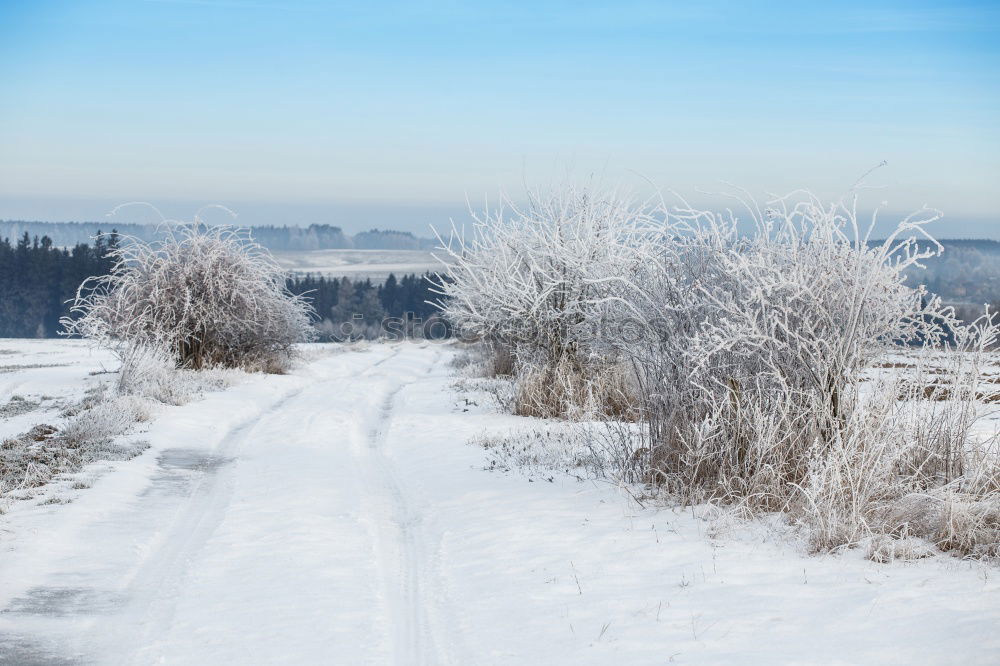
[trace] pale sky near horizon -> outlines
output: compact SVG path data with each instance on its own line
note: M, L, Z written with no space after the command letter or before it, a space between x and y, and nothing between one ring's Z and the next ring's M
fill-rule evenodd
M139 199L157 204L174 216L188 216L202 203L230 204L243 222L285 224L332 223L351 231L377 226L426 233L426 227L504 190L591 177L648 191L651 183L715 203L705 191L733 181L759 194L809 187L830 198L842 194L860 174L884 159L889 163L871 178L885 188L865 195L900 211L926 204L943 209L953 223L938 235L1000 237L1000 4L994 2L522 2L323 2L307 0L93 0L33 2L0 1L0 219L97 219L117 203Z

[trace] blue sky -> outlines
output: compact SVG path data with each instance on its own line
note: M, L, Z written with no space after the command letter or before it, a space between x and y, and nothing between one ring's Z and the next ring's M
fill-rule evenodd
M889 161L871 180L886 187L870 195L901 211L926 203L944 209L955 225L940 235L1000 236L1000 4L993 2L688 2L358 3L213 0L0 2L0 218L95 219L119 201L149 200L182 217L206 201L233 205L247 223L339 223L349 230L376 225L424 231L426 223L499 191L597 174L600 180L647 188L646 179L711 203L721 181L736 182L758 193L804 187L837 197L869 166Z

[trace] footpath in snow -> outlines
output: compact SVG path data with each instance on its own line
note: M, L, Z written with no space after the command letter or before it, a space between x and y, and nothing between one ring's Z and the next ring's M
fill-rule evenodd
M793 545L744 536L712 538L690 510L638 508L610 485L556 476L551 482L484 470L486 452L466 442L485 432L504 432L522 420L466 404L452 392L451 346L407 343L344 351L320 357L288 376L262 376L193 404L165 410L144 436L152 445L142 456L117 466L65 505L20 504L0 518L0 664L1000 664L1000 577L996 569L943 556L908 564L878 565L855 554L807 558Z

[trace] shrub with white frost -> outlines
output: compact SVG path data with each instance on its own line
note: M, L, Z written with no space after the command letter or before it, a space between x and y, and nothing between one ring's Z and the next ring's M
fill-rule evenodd
M604 382L605 372L622 373L607 366L609 349L599 332L608 304L618 300L638 270L644 255L641 248L649 244L656 228L645 207L620 193L570 188L552 193L532 193L524 207L505 199L499 208L475 216L469 236L453 228L447 243L442 243L444 271L437 285L444 313L461 335L479 337L492 346L499 359L510 358L509 369L522 377L519 413L540 416L565 416L576 410L599 411L620 400L620 377Z
M621 479L652 483L685 502L715 502L747 515L781 510L804 527L814 548L824 550L869 543L873 559L900 558L910 543L927 543L975 557L1000 557L1000 436L983 430L982 416L1000 397L989 369L1000 364L997 351L1000 321L989 311L970 325L913 281L924 261L943 250L923 229L941 214L925 208L902 220L885 240L871 239L878 213L864 224L854 198L827 203L804 191L759 205L748 197L737 197L749 220L688 205L652 208L622 199L573 190L546 198L534 197L528 207L478 217L471 240L450 245L448 275L439 285L445 311L457 328L487 340L515 383L514 412L529 416L638 417L640 425L610 423L602 449Z
M995 511L1000 473L992 440L977 436L972 427L982 412L978 383L998 333L996 318L987 316L968 327L955 318L953 310L908 282L907 275L941 250L923 229L940 215L926 208L905 219L885 240L870 240L874 221L862 227L854 199L827 204L804 192L759 206L745 200L755 230L741 234L735 216L682 207L664 213L664 242L631 300L648 326L639 344L622 346L642 370L647 441L640 459L648 477L691 500L714 499L751 512L784 510L807 525L812 543L820 550L858 543L873 534L918 535L963 552L995 553L1000 528L985 518L974 522L977 532L927 517L935 500L900 520L901 505L915 498L947 497ZM913 361L909 379L878 372L877 360L905 351Z
M773 483L800 481L805 471L800 453L817 438L828 444L841 434L853 405L858 372L895 343L940 336L940 327L930 324L943 316L940 306L905 284L905 270L933 253L916 243L922 227L935 213L906 220L886 241L870 243L852 207L837 203L827 205L806 194L795 200L779 199L762 211L749 201L746 208L754 215L755 232L739 235L736 216L679 208L667 214L665 240L658 259L650 264L652 276L632 299L649 323L649 337L633 350L656 389L649 410L656 433L651 462L664 474L691 466L683 458L707 445L708 436L720 438L730 455L709 456L698 467L698 474L712 474L720 464L729 479L755 482L760 474L771 475ZM772 502L762 488L749 489L764 506ZM762 461L747 453L748 446L766 448ZM753 469L725 469L730 464Z
M130 349L162 349L178 367L197 369L212 367L226 367L280 372L290 360L295 343L312 339L311 308L305 300L286 291L285 274L266 250L239 231L226 226L210 227L197 224L168 227L162 240L149 244L127 237L111 252L116 262L109 275L87 279L78 291L69 317L62 320L66 334L82 336L125 352Z

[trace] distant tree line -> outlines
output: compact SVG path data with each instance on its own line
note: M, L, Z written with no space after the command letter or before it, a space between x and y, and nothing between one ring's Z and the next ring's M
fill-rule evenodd
M348 339L373 339L387 337L439 338L451 334L438 310L432 303L439 296L433 292L427 275L421 276L410 274L398 278L391 273L384 283L376 285L369 279L353 281L347 277L335 278L308 275L288 278L287 287L293 294L305 294L310 298L319 319L316 325L322 341L342 341Z
M432 249L436 242L429 239L418 238L409 232L386 231L374 229L351 236L343 232L340 227L327 224L311 224L307 226L258 226L251 229L252 235L257 242L273 251L296 250L352 249L421 250ZM99 232L102 224L94 222L46 222L11 220L0 220L0 237L17 238L26 233L31 237L49 237L55 247L69 247L88 242ZM134 237L146 242L156 241L159 231L157 225L139 224L117 224L122 235Z
M66 301L74 296L78 287L87 277L109 273L113 261L107 257L108 250L118 242L117 233L107 234L97 233L93 245L79 243L68 249L56 247L48 236L31 238L25 232L13 246L8 237L0 241L0 337L55 337L59 329L59 318L70 313Z
M82 282L89 277L108 274L114 263L107 253L120 242L117 231L106 234L96 230L93 244L79 243L68 249L59 247L47 236L32 238L25 232L14 244L7 237L0 241L0 337L44 338L58 336L60 318L69 314L68 301L73 298ZM307 295L317 313L316 326L322 340L367 339L397 335L440 337L448 332L435 307L429 304L435 297L425 276L410 275L398 278L391 274L383 284L375 284L370 279L356 280L308 275L288 278L286 285L291 293Z

